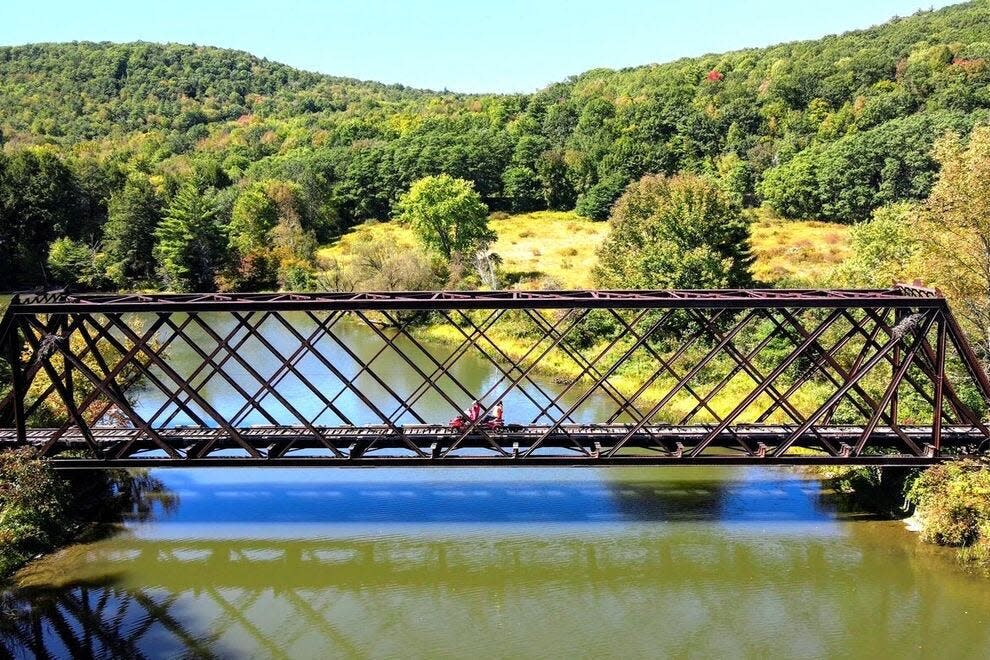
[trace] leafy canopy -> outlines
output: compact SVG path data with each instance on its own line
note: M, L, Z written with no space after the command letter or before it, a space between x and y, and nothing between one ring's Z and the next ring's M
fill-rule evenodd
M990 125L979 125L973 128L966 145L958 135L952 134L937 142L935 156L941 166L940 174L928 199L919 234L922 244L922 255L931 283L941 288L953 303L953 307L966 321L977 343L982 346L985 355L990 355Z
M648 175L630 185L616 203L610 221L612 230L598 251L599 261L595 274L599 285L608 288L719 288L744 286L750 282L749 223L737 206L731 203L719 185L705 177L683 174L668 178L660 175Z
M413 184L407 193L400 198L398 205L398 219L409 224L424 245L448 260L457 255L468 255L495 240L496 235L488 226L488 209L470 182L444 174L421 179Z

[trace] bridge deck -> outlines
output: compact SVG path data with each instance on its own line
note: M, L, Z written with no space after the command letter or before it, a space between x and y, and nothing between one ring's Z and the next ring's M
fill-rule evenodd
M461 431L445 425L410 425L393 428L381 425L318 428L319 436L302 426L255 426L236 429L244 442L259 454L253 457L223 429L196 427L156 429L161 439L176 453L171 457L138 428L92 428L93 438L104 454L103 458L80 458L78 452L87 450L87 440L76 428L60 435L57 429L29 429L26 443L37 448L47 447L56 467L137 467L276 466L336 465L341 466L461 465L484 466L531 465L588 465L751 464L812 465L833 462L840 456L843 463L867 465L922 465L938 463L939 457L898 454L852 456L842 452L862 437L863 426L812 427L793 443L797 450L773 457L773 447L796 430L796 426L740 425L721 431L708 446L711 450L692 457L690 451L716 428L709 425L650 425L637 430L616 453L610 450L635 427L626 424L563 425L547 434L551 427L543 425L513 425L472 433L461 439ZM870 435L871 447L897 447L903 434L920 446L930 445L932 427L917 426L900 428L878 427ZM949 450L971 446L984 440L979 427L953 426L942 428L942 448ZM15 430L0 429L0 449L19 447ZM62 451L76 452L72 458L58 458ZM837 455L826 450L828 444L841 450Z

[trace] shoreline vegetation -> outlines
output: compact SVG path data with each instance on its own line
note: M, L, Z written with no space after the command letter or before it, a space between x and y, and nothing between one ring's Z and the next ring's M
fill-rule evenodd
M100 470L59 473L31 450L16 450L0 453L0 584L32 559L88 538L97 538L115 531L118 524L126 518L141 519L151 514L151 501L159 501L167 509L175 505L175 496L165 491L159 481L142 470Z

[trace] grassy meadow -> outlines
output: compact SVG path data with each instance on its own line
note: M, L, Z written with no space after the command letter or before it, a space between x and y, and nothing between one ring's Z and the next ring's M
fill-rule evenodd
M542 211L507 216L495 214L489 224L499 237L492 249L502 258L502 276L506 286L520 286L577 289L594 287L593 268L596 262L596 251L608 232L608 223L589 220L571 212ZM761 209L753 211L752 237L753 271L758 281L769 285L818 286L829 271L850 255L849 226L812 220L789 220L778 218ZM382 240L404 247L415 247L416 239L411 230L394 222L366 222L336 241L317 250L317 261L325 266L332 259L345 268L353 258L356 247L365 241Z

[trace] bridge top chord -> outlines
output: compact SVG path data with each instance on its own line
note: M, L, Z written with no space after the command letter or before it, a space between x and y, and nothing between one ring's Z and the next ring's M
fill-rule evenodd
M915 307L935 307L945 302L935 289L897 285L886 289L731 289L709 290L570 290L548 291L513 290L495 291L436 291L325 293L219 293L197 294L75 294L58 292L42 294L20 294L11 301L13 313L31 314L89 312L102 312L316 310L421 310L614 308L619 309L654 308L690 308Z

